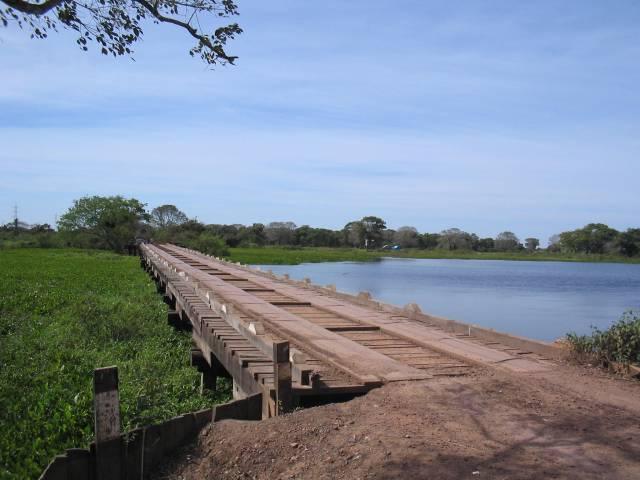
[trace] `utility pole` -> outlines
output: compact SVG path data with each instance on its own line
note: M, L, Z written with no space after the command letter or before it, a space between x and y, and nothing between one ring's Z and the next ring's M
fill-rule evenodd
M14 234L17 235L18 235L19 220L18 219L18 207L16 203L14 206Z

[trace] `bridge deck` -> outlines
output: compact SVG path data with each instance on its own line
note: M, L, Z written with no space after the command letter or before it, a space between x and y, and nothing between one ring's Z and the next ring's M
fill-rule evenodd
M191 326L195 343L210 366L223 370L233 377L239 391L245 394L263 393L263 415L267 416L275 412L274 345L289 341L293 404L305 404L305 397L319 400L328 397L361 393L387 382L428 379L440 375L464 375L483 364L520 372L534 372L549 368L551 364L539 355L500 343L456 335L399 314L360 305L341 296L273 276L172 245L142 245L142 260L165 291L179 318Z

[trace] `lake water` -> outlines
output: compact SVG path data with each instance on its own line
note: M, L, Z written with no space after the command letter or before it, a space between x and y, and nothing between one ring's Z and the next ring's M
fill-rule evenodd
M605 329L626 310L633 309L640 314L640 265L625 264L548 262L469 260L438 260L386 258L377 263L345 262L306 264L291 266L259 266L264 270L270 269L277 274L289 273L295 279L310 278L315 285L335 284L338 290L350 293L369 291L375 299L401 306L413 302L419 304L424 312L492 328L501 331L543 340L553 340L563 336L567 332L589 333L591 324Z

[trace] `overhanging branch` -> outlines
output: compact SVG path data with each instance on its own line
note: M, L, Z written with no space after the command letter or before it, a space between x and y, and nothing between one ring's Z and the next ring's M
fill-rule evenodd
M64 2L64 0L48 0L43 3L36 4L21 0L1 0L6 4L13 9L23 13L37 15L41 15L46 13L57 6Z
M157 3L152 4L144 0L133 0L143 7L153 15L158 21L175 25L180 27L188 31L190 35L212 51L219 57L232 64L237 57L227 56L221 48L213 45L209 37L199 33L197 29L193 27L188 23L178 20L174 18L165 16L160 13L157 7Z

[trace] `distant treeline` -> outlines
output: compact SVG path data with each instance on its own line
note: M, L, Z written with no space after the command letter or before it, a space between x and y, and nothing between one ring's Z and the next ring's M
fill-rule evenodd
M177 243L209 253L225 255L228 247L284 246L297 247L334 247L380 249L409 249L492 252L540 251L540 239L532 237L521 239L511 231L502 232L493 237L483 237L454 227L437 233L421 233L413 226L403 226L396 230L388 228L382 218L371 216L349 222L340 230L312 227L308 225L298 226L290 221L241 225L205 224L189 217L174 205L162 205L147 211L144 204L135 199L93 196L80 198L58 221L57 230L46 224L29 226L18 221L0 227L0 246L38 246L43 247L66 246L107 249L121 251L130 243L150 240ZM633 228L620 232L604 224L592 223L582 228L553 235L549 240L546 250L551 252L620 255L629 257L640 256L640 228Z

